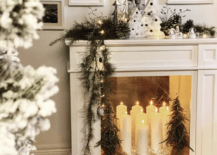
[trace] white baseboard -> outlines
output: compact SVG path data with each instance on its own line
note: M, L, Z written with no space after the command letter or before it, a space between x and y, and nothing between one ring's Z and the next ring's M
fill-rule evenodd
M71 149L55 149L51 150L39 150L32 152L34 155L71 155Z

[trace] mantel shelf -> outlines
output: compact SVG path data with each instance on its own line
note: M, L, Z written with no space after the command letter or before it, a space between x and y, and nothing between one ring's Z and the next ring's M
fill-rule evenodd
M216 44L217 42L217 38L206 38L188 39L167 39L169 38L161 39L156 39L138 38L131 38L129 39L123 40L119 39L115 40L106 40L105 43L108 47L111 46L145 46L143 45L151 46L155 46L172 45L190 45L207 44ZM88 45L88 41L82 40L77 42L70 46L84 46ZM67 46L68 45L69 47L71 39L67 39L65 42Z

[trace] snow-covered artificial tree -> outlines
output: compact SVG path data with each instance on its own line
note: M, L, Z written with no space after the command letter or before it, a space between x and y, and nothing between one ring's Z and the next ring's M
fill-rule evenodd
M56 85L59 79L55 76L56 72L54 68L42 66L36 70L30 66L25 67L21 65L16 48L20 47L27 48L32 47L32 39L38 39L37 29L39 29L43 27L42 18L44 13L44 9L40 0L0 0L0 155L29 155L31 151L35 150L36 148L33 144L37 135L42 131L47 131L50 127L50 120L47 118L56 112L55 102L49 98L58 92L58 88Z

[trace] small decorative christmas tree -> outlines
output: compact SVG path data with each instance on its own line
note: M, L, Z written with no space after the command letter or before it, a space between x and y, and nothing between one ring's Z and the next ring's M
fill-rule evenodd
M165 142L173 147L173 149L171 155L180 155L184 154L185 150L189 151L188 147L189 148L194 152L194 151L189 145L189 134L185 126L185 122L187 119L184 114L183 112L183 108L181 107L179 99L178 100L178 96L174 101L171 108L172 114L170 115L171 119L169 122L167 127L168 129L167 135L167 139L161 143Z
M101 142L100 140L97 144L97 146L99 146L101 145L103 151L103 155L115 155L122 150L121 147L120 142L121 142L118 137L117 132L118 134L119 130L115 124L115 122L114 122L116 118L114 116L114 112L110 101L106 101L103 105L104 111L104 115L101 120Z
M147 36L145 34L145 24L142 20L142 15L140 10L139 10L136 6L132 12L129 23L130 31L131 29L130 37L143 37Z
M161 27L160 25L162 22L157 13L157 10L154 4L154 0L149 0L146 5L142 19L145 24L145 34L149 37L163 37L165 36L163 32L161 31Z

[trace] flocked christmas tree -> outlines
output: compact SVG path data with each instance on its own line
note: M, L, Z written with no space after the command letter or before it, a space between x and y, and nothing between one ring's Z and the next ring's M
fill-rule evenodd
M188 147L189 148L193 151L194 151L189 145L189 133L188 133L185 125L185 121L187 120L186 116L184 114L183 107L182 109L178 96L174 101L171 107L172 114L170 115L171 119L168 124L167 127L168 127L167 138L166 140L161 143L166 142L166 144L171 146L173 147L172 154L173 155L182 155L185 150L189 151Z
M145 34L149 37L163 37L165 36L163 32L161 31L161 27L160 25L162 22L157 13L157 8L155 6L154 0L149 0L146 5L142 19L145 24Z

